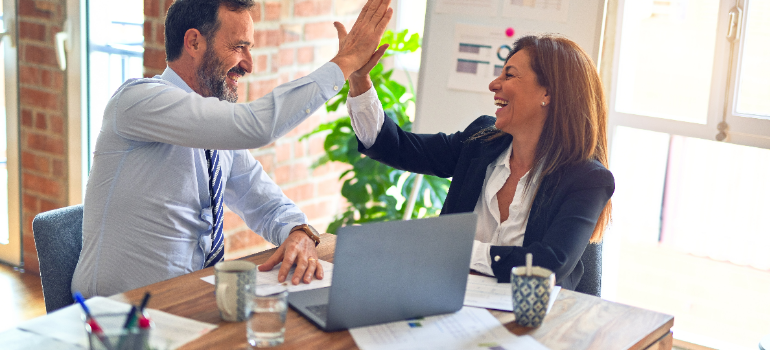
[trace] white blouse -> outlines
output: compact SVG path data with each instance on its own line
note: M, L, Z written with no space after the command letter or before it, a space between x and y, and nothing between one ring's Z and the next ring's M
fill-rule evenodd
M522 246L531 206L539 179L539 170L534 176L529 188L525 188L526 179L530 171L519 179L514 197L509 208L509 216L507 220L501 223L497 198L497 194L511 174L510 165L511 145L496 160L488 165L482 190L474 210L478 217L476 233L474 242L470 268L484 274L493 275L491 264L490 247L494 245L499 246ZM347 106L354 131L365 147L369 148L374 144L384 122L384 111L373 86L365 93L356 97L348 97Z

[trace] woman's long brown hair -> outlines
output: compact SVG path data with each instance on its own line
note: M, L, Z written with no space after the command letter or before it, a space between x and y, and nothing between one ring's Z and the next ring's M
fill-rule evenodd
M607 134L608 110L604 95L604 89L595 65L587 54L574 42L561 36L547 34L536 36L525 36L516 41L506 61L518 51L526 50L531 59L531 67L536 74L539 84L545 88L550 97L549 109L546 121L535 151L535 161L534 168L540 167L542 177L551 174L565 166L595 159L608 168L608 155ZM605 230L610 221L612 204L609 200L599 217L590 242L597 243L601 241ZM491 135L487 130L484 136Z

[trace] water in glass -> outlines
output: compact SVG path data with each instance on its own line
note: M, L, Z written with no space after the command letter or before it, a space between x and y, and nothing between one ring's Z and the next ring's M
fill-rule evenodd
M282 344L284 340L285 325L287 308L287 293L285 290L278 293L262 296L254 296L251 314L251 316L247 322L247 335L248 341L251 346L262 347L268 347Z

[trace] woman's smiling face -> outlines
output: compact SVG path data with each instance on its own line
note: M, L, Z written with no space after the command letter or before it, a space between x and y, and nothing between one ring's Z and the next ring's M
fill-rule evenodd
M547 114L550 98L545 87L539 85L536 73L531 68L530 54L524 49L519 51L509 58L504 67L500 76L493 80L489 85L489 90L495 93L494 102L499 107L495 113L497 119L495 126L502 131L510 133L523 127L532 126L542 126Z

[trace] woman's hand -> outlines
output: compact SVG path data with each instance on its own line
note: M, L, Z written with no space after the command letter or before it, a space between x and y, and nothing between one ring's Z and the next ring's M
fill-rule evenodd
M378 48L378 49L371 57L367 63L358 70L353 72L349 77L349 84L350 88L349 93L349 97L356 97L368 91L372 86L372 82L369 74L371 71L382 57L386 51L389 45L385 44Z
M337 54L331 61L337 64L346 80L356 70L361 69L362 65L370 58L370 54L376 49L379 44L388 23L393 15L393 11L390 7L391 0L368 0L361 11L349 34L345 27L339 22L333 22L337 31L339 42L339 50Z

